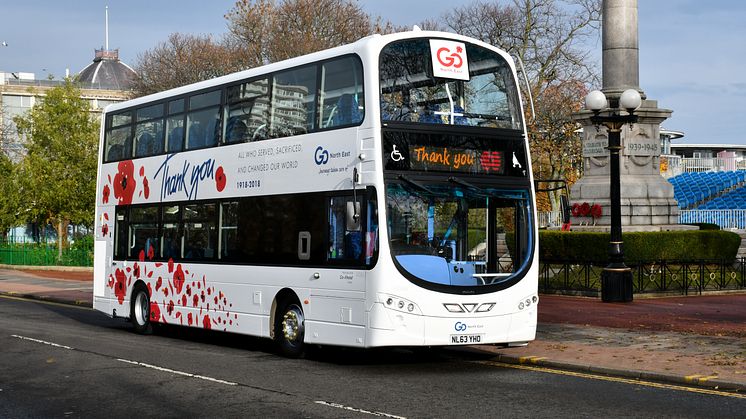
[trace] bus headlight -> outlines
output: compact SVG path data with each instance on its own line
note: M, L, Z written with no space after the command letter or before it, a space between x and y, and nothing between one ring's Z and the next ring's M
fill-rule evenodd
M403 298L396 296L387 295L383 295L379 294L379 302L382 302L387 308L402 312L416 314L421 314L421 313L417 305L413 302Z
M537 304L539 300L539 299L537 295L533 295L520 300L520 301L518 305L518 309L519 311Z

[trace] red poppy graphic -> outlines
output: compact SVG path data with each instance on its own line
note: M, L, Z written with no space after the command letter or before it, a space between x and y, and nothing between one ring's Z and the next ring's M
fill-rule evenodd
M172 315L174 310L174 307L175 305L173 300L170 300L166 308L169 315Z
M149 189L149 184L147 178L144 178L143 181L144 195L145 199L148 199L150 190Z
M171 273L173 272L174 268L174 262L172 258L171 257L168 261L168 272Z
M216 188L218 192L222 192L224 190L226 183L227 180L223 169L222 166L219 166L216 171L215 178L216 184Z
M162 277L158 277L158 278L155 285L155 290L158 291L162 285Z
M133 267L133 275L135 278L139 278L140 276L140 267L136 262Z
M190 327L193 323L193 315L191 312L187 314L188 324Z
M109 230L108 224L104 224L102 227L102 235L107 237Z
M155 255L154 251L154 247L151 245L148 246L147 256L149 260L151 260L153 259Z
M116 269L115 273L114 292L120 305L123 303L126 295L126 285L127 279L126 275L124 271L120 269Z
M154 302L151 302L150 307L150 321L155 322L160 322L161 315L160 311L159 304Z
M103 195L102 202L105 204L107 204L109 200L109 195L110 197L111 190L108 184L104 186L103 191Z
M211 320L209 316L207 315L205 315L203 319L203 327L206 329L211 329Z
M173 284L176 290L176 294L180 294L182 290L185 280L185 278L184 273L182 269L181 264L179 264L176 269L174 273L173 280Z
M123 161L118 164L118 171L115 175L113 185L114 191L114 195L118 200L119 205L124 205L131 204L136 187L136 181L134 175L134 166L131 160Z

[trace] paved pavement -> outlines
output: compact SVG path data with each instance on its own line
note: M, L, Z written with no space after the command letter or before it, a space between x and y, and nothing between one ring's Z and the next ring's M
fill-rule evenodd
M625 377L746 392L746 293L735 294L658 298L638 298L632 303L604 303L594 298L542 295L539 305L539 322L536 340L524 348L501 348L482 345L471 349L495 354L496 361L518 364L524 364ZM0 294L87 306L92 302L92 271L67 271L13 270L0 268Z

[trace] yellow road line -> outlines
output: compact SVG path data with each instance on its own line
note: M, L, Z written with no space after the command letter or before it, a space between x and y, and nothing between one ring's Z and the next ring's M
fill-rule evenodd
M59 303L51 301L30 298L26 298L18 296L4 295L0 294L0 298L4 298L5 299L37 303L55 306L75 308L85 310L93 310L89 307L80 305L76 305Z
M477 363L497 367L525 370L590 379L643 386L655 388L665 389L695 393L720 396L743 399L746 399L746 394L727 392L718 390L683 386L681 385L659 383L637 379L607 376L595 374L555 369L528 365L523 365L509 364L496 361L471 361ZM705 380L717 377L713 376L704 377L700 376L700 379L705 378Z
M520 357L519 359L519 363L522 364L537 364L541 361L546 359L546 357L531 356L528 356L524 357Z

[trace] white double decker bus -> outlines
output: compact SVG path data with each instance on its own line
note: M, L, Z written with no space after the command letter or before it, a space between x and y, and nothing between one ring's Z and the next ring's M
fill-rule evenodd
M486 344L522 345L535 338L538 295L537 236L528 145L513 60L504 52L477 40L442 32L415 31L382 36L377 34L351 44L108 106L103 115L97 192L95 252L94 308L111 316L129 318L138 332L148 332L154 323L189 326L273 338L284 355L299 356L307 343L360 347Z

